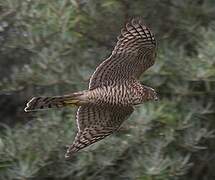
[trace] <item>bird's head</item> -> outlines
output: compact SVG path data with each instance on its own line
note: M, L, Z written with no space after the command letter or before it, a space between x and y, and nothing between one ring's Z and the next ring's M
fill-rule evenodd
M157 94L153 88L149 87L146 87L145 85L146 91L146 98L145 96L146 100L153 100L157 101L159 99Z

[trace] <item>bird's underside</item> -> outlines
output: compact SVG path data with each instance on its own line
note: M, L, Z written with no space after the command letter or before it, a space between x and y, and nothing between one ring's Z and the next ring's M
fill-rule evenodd
M48 97L34 97L28 102L25 111L30 111L58 107L56 108L73 105L79 106L76 116L78 131L74 141L69 147L65 156L68 158L74 153L108 136L118 129L122 123L133 111L133 106L144 102L150 100L157 98L155 91L151 88L140 84L137 79L147 69L154 64L155 58L155 51L156 45L154 36L150 30L145 25L142 20L137 18L126 24L126 28L122 29L121 34L118 38L118 41L110 57L98 66L96 70L91 77L88 90L78 92L62 96Z

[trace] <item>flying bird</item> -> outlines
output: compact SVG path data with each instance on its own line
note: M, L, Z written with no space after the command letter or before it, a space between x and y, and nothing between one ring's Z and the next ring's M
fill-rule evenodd
M155 38L152 32L145 24L141 18L134 18L126 24L122 30L115 47L114 48L111 55L98 66L90 79L88 90L85 90L61 96L47 97L33 97L27 104L25 108L25 112L53 108L59 108L72 105L76 105L78 108L76 117L78 132L72 144L68 148L65 157L69 158L76 152L98 141L103 139L119 129L120 125L132 114L134 106L150 100L157 100L158 98L154 89L150 87L141 84L138 80L141 74L154 64L156 55L156 43Z

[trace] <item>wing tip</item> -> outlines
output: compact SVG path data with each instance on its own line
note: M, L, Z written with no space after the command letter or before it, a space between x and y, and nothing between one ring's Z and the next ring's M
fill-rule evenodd
M65 146L67 147L67 150L65 154L65 158L66 160L70 160L76 152L80 150L81 149L76 148L73 143L72 145Z
M129 19L125 25L123 29L122 27L121 33L117 38L118 40L123 37L123 32L124 34L127 30L128 32L131 27L133 28L137 28L137 26L140 26L143 30L147 30L151 32L150 33L154 36L154 32L153 34L151 30L149 27L145 22L143 17L139 16L135 16L137 17L133 17L129 18Z

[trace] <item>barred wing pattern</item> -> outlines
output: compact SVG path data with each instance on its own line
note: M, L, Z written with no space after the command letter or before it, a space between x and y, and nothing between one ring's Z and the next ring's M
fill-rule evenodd
M139 78L140 75L151 66L154 64L155 60L156 41L154 36L148 27L144 24L142 19L137 18L132 20L131 22L126 24L126 27L121 30L121 34L118 38L118 41L113 51L112 52L111 56L98 66L96 70L91 77L89 85L89 89L93 89L99 87L107 85L111 85L112 83L122 79L128 79L132 77Z
M122 107L116 106L112 107L106 106L98 106L94 105L90 106L89 105L85 105L79 107L76 118L78 127L78 132L74 141L72 145L70 146L69 147L65 156L68 158L75 152L76 152L108 136L118 129L123 121L133 112L133 107L130 106L126 107Z
M126 28L122 29L121 34L118 38L118 42L112 52L111 56L98 66L98 67L91 77L89 85L89 90L91 90L100 87L114 87L115 84L121 85L126 82L133 82L135 77L137 80L141 74L151 66L154 64L155 58L155 54L156 44L154 36L150 30L146 27L141 19L133 19L130 23L126 24ZM109 105L108 104L93 105L95 104L85 105L79 107L76 118L78 127L78 132L74 141L72 145L68 149L66 154L66 158L70 158L73 153L78 151L108 136L118 129L123 121L134 111L132 106ZM112 88L113 97L118 95Z

